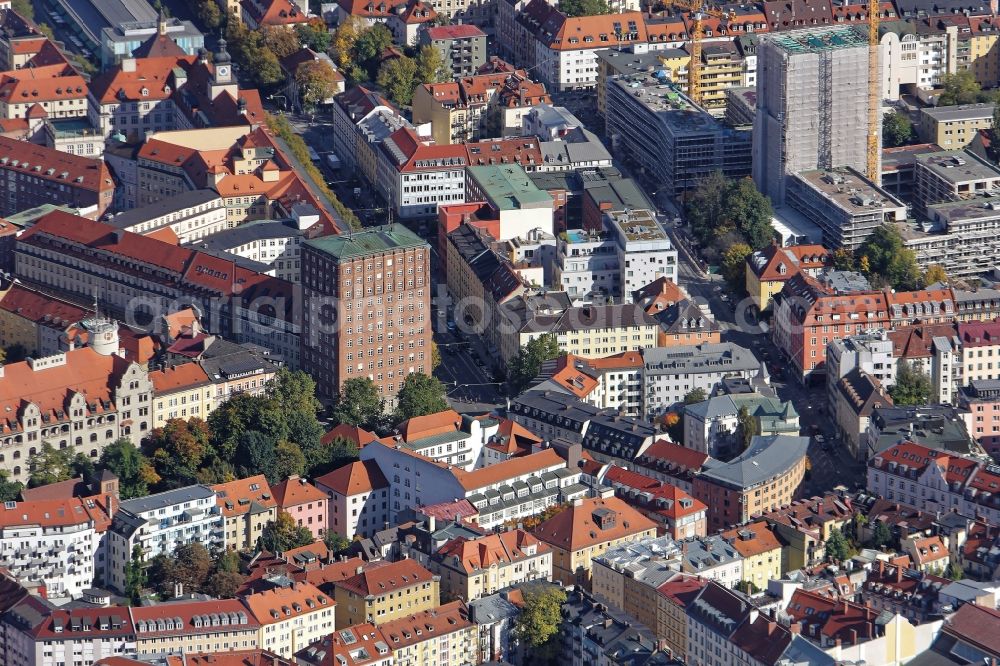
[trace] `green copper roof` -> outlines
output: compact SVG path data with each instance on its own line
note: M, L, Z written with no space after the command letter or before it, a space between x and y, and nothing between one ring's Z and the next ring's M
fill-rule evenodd
M391 250L415 248L429 246L424 240L401 224L393 224L368 229L358 232L327 236L306 241L306 245L340 259L353 258L384 253Z

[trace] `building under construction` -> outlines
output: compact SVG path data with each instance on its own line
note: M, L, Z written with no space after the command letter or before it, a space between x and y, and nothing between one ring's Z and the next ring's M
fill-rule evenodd
M866 171L869 112L868 74L869 70L869 34L854 27L843 26L807 29L761 35L758 44L757 107L753 139L753 176L758 188L779 205L784 202L787 175L801 171L849 166L862 173Z

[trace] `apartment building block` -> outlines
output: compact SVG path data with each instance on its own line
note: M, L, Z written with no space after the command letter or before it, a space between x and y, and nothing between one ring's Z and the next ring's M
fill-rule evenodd
M227 652L254 647L259 636L261 625L240 599L214 599L185 601L132 607L128 611L134 632L135 654L142 659L150 659L157 655L170 654L210 652Z
M692 390L700 387L708 396L724 378L738 377L749 380L757 376L761 365L750 351L732 343L698 345L645 349L643 353L643 413L648 418L661 415L683 401L685 396Z
M919 213L927 214L929 205L966 200L997 190L1000 186L1000 169L968 150L960 150L921 154L916 156L914 176L915 180L914 191L915 207Z
M785 435L755 436L750 445L741 455L729 462L701 470L693 480L691 494L709 506L708 521L710 531L744 523L752 517L791 503L804 475L808 438Z
M388 525L389 509L389 484L376 463L369 461L356 461L315 479L315 487L329 495L328 512L328 529L346 539L353 540L355 536L370 537L377 531Z
M421 611L434 609L440 605L440 576L429 571L414 560L405 559L396 562L373 564L362 567L355 575L335 583L336 615L338 626L349 626L366 622L371 622L380 625Z
M631 470L615 465L609 465L605 471L596 477L603 484L614 488L616 496L622 499L645 515L659 524L660 529L665 535L677 540L705 536L707 507L703 503L676 486Z
M224 199L213 189L197 189L178 193L174 196L139 208L132 207L111 217L109 223L117 228L143 235L148 235L169 229L177 238L179 243L188 243L219 232L229 228L227 213Z
M918 126L918 130L922 141L936 144L947 150L955 150L967 147L978 134L980 129L991 129L994 110L994 105L989 103L934 107L921 110Z
M253 646L262 648L288 659L292 658L297 651L333 632L335 625L334 600L309 582L296 582L286 587L278 587L250 594L242 598L242 602L259 624L259 633Z
M226 548L244 551L251 551L255 549L266 525L277 518L277 503L264 474L255 476L214 485L211 489L215 492L217 505L224 519L225 541Z
M988 453L992 455L1000 452L1000 379L982 379L971 381L957 392L958 405L961 409L961 415L966 424L967 431L983 448Z
M422 45L428 45L438 51L445 66L456 78L474 75L486 61L486 49L487 35L475 25L469 24L433 26L421 32L419 39Z
M762 311L772 307L774 295L780 292L786 282L801 271L815 277L820 271L833 266L833 253L821 245L797 245L782 247L775 243L764 249L756 251L748 257L745 277L747 290L755 306Z
M437 145L418 134L414 129L403 127L394 131L380 143L377 155L377 172L374 182L377 190L389 203L402 219L429 219L437 216L439 205L465 202L465 168L468 163L468 154L464 145Z
M302 248L302 284L305 306L302 327L302 360L310 366L319 394L330 397L337 395L346 380L352 377L367 377L375 381L385 398L393 399L408 374L419 372L430 375L430 286L429 244L399 224L344 236L335 236L307 241ZM340 300L336 308L327 302L331 297Z
M739 415L744 408L757 425L757 433L761 435L789 434L797 435L799 431L799 415L791 402L784 402L776 398L753 392L713 396L705 401L684 406L683 412L684 430L684 446L716 458L725 458L739 452L741 447L736 441Z
M326 530L328 522L328 498L326 493L320 490L306 479L292 474L286 480L273 485L271 489L279 511L288 514L298 526L307 528L316 540L321 540Z
M100 660L136 656L136 639L128 608L123 607L51 609L42 600L29 597L8 611L3 621L5 646L4 663L13 666L61 666L71 664L92 664Z
M124 591L126 567L132 561L134 548L140 547L143 558L148 561L160 553L170 554L178 546L198 541L210 549L222 549L225 545L225 520L218 506L215 491L205 485L193 485L121 502L110 527L106 544L107 568L106 584L115 590Z
M799 499L772 511L762 514L764 518L786 546L782 554L782 572L791 571L814 565L824 560L825 552L825 543L833 529L842 529L854 516L854 507L848 498L842 498L833 493L828 493L822 496Z
M703 178L717 171L734 180L751 174L751 134L749 130L729 127L698 106L679 89L647 72L613 80L608 85L606 106L607 136L613 153L631 155L659 184L659 189L675 197L695 188Z
M429 557L428 568L440 577L441 593L446 598L458 598L469 602L496 593L501 590L534 580L552 580L552 552L548 545L522 529L515 529L476 538L457 538L447 543Z
M656 627L658 619L657 589L666 581L672 580L679 575L681 546L667 536L632 541L617 546L594 558L592 564L592 591L595 598L625 612L645 627Z

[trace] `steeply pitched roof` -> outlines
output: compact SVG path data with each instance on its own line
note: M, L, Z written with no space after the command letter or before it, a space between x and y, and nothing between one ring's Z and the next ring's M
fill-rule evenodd
M376 567L365 567L362 572L336 583L337 587L342 588L361 597L372 596L377 597L395 593L400 590L429 583L433 579L433 574L414 560L406 559Z
M368 460L366 461L355 461L315 479L315 483L317 487L330 490L345 496L357 495L388 487L388 482L375 461Z
M278 505L276 501L265 476L263 474L211 486L217 496L217 504L226 518L251 513L264 512Z
M537 526L532 532L538 538L564 551L573 552L587 547L618 540L655 530L657 525L617 497L585 499L573 504Z
M328 499L326 494L319 490L306 479L294 475L288 479L272 486L272 490L279 506L283 509L309 502L324 501Z

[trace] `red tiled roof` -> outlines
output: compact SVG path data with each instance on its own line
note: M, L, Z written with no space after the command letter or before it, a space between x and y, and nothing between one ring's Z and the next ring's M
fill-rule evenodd
M511 459L468 472L455 468L451 469L460 483L467 491L479 489L511 479L559 466L565 466L565 462L554 449L550 448L528 455Z
M674 522L691 515L707 512L707 505L675 486L618 466L611 466L604 477L604 482L616 488L620 486L636 490L649 495L650 501L638 500L634 502L629 498L622 498L631 503L639 503L643 509Z
M442 636L456 631L468 629L473 626L469 618L468 610L462 601L455 601L430 610L424 611L402 618L381 624L379 629L390 649L396 650L419 643L433 636Z
M374 434L359 427L344 424L340 424L331 430L323 435L320 442L325 445L331 445L336 439L341 438L355 444L359 450L378 437Z
M731 529L722 533L722 537L731 543L736 550L745 558L755 556L772 551L781 549L782 545L777 538L766 521L761 520Z
M134 634L129 615L129 607L111 606L98 608L77 608L69 610L57 609L50 611L44 618L30 633L39 641L57 640L68 641L74 638L78 642L103 639L108 640L118 638L122 639Z
M458 39L480 37L486 37L486 34L476 26L471 24L458 24L454 25L436 26L427 29L427 37L432 40L443 40Z
M960 640L971 644L993 656L1000 656L1000 634L997 630L1000 625L1000 611L968 603L961 606L955 614L946 620L941 630L956 637Z
M336 586L344 589L362 597L371 595L376 597L394 593L400 590L432 581L433 574L414 560L406 559L373 568L367 566L362 572L338 582Z
M213 485L212 489L216 492L218 505L224 517L232 517L249 513L255 504L263 510L278 506L265 476L263 474Z
M186 390L194 387L207 385L211 383L207 374L201 366L196 363L191 362L159 370L151 371L148 376L152 382L157 395L168 393L179 390Z
M704 453L662 439L655 442L643 452L641 458L644 463L657 462L695 471L700 470L709 456Z
M89 314L86 310L70 303L58 300L52 297L33 290L16 282L0 299L0 309L19 316L38 325L46 326L65 327L79 322Z
M328 499L327 495L303 478L293 476L271 487L279 507L285 509L308 502L324 501Z
M349 496L389 487L388 483L375 461L355 461L315 479L315 483L318 488L333 491L345 496Z
M411 442L436 435L447 433L457 432L461 428L462 418L455 410L448 409L437 413L410 418L400 423L397 427L404 442Z
M658 593L676 605L685 608L697 597L699 593L709 582L696 576L680 573L668 581L657 588Z
M453 169L466 166L468 158L465 144L436 145L422 140L412 128L404 127L391 134L387 140L382 143L382 149L388 151L391 159L396 163L396 168L401 172L416 172L426 170ZM394 151L390 146L395 147Z
M197 633L217 633L221 627L212 627L211 623L203 624L202 618L216 614L225 614L230 622L229 631L240 629L250 631L259 627L259 623L239 599L214 599L179 602L149 606L135 606L130 609L132 621L136 627L136 633L142 639ZM174 621L170 628L160 628L159 621L164 621L169 619ZM236 618L236 628L232 622L232 618ZM95 609L99 613L104 609ZM196 622L204 626L196 626Z
M567 552L573 552L587 547L649 532L655 533L657 525L617 497L586 499L565 509L537 526L533 532L538 538ZM594 513L606 511L615 513L613 525L602 529L595 523Z
M261 625L265 625L288 621L288 619L309 614L327 608L333 608L335 602L311 583L297 582L290 587L275 588L258 592L244 597L242 601Z
M436 557L448 561L449 566L462 569L467 575L486 570L495 565L507 565L533 557L549 550L549 546L523 530L517 529L497 534L491 534L473 539L461 537L448 542L437 551Z
M109 169L104 161L70 154L48 147L0 136L0 169L28 174L30 176L69 187L82 189L94 192L103 192L114 189L114 182Z

